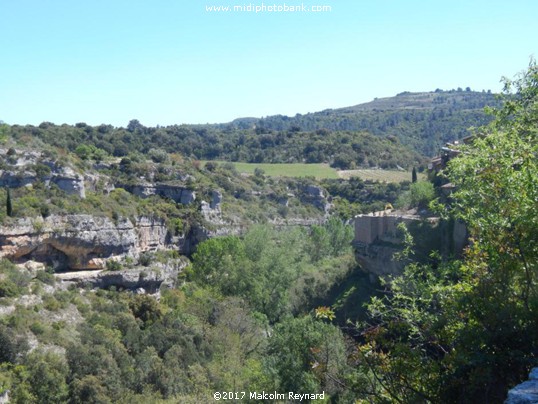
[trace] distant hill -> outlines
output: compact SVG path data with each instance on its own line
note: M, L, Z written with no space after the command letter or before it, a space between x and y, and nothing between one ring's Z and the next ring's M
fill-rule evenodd
M367 131L378 136L395 136L403 144L409 146L424 156L433 156L443 143L469 135L468 128L482 126L492 119L484 113L484 106L499 106L496 95L489 92L480 92L459 89L447 91L437 90L433 92L403 92L393 97L377 98L370 102L348 107L333 109L291 117L281 115L271 116L257 120L252 118L236 119L230 124L238 128L256 127L258 133L295 129L299 131L315 131L321 129L333 131Z
M468 135L468 127L485 125L491 119L482 109L487 105L495 106L499 103L492 93L457 90L447 91L438 90L434 92L420 93L405 92L393 97L376 99L368 103L291 117L279 115L262 118L241 118L225 124L205 125L173 125L165 127L146 127L137 120L131 120L125 128L116 128L110 125L91 126L81 122L74 125L58 125L45 121L38 126L3 125L5 134L29 147L33 141L41 142L76 153L83 157L93 156L102 160L108 156L122 157L139 153L160 155L164 152L181 154L195 159L258 163L325 163L339 169L377 168L393 169L423 167L428 157L436 154L442 144Z

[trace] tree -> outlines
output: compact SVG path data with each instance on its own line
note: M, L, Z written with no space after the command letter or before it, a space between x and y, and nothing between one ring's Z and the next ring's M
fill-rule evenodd
M416 207L422 209L428 207L429 202L433 200L435 196L435 192L433 184L429 182L425 181L418 182L412 183L409 190L401 194L397 201L398 207L405 208Z
M10 190L9 186L7 189L6 204L6 212L7 216L11 217L13 215L12 208L12 203L10 191Z
M146 128L136 119L131 119L133 120L130 120L127 126L127 130L130 132L134 132L137 130L142 131Z
M225 294L236 294L238 290L246 280L240 277L239 271L243 269L245 258L244 245L238 237L232 236L215 238L206 241L198 245L196 253L193 256L193 262L192 269L189 273L189 277L200 284L212 285L217 287Z
M344 385L343 376L347 369L344 340L341 331L333 325L307 315L301 318L287 318L276 325L274 331L269 340L267 365L271 373L276 374L278 390L315 393L325 391L329 394L335 394L341 391Z
M415 167L413 167L412 172L412 183L416 183L417 181L417 172Z
M27 359L27 365L29 373L29 380L31 387L31 391L38 399L38 403L57 403L62 402L67 398L68 392L68 387L66 381L68 372L68 368L64 358L49 352L44 353L38 352L32 352Z
M2 121L0 119L0 143L4 144L7 140L10 132L10 126L6 124Z
M377 387L375 393L381 402L384 395L397 402L503 402L508 389L526 377L538 350L538 248L536 244L538 221L536 214L538 191L538 68L533 59L528 69L513 81L505 80L505 102L502 108L492 111L495 118L491 124L477 129L471 144L463 147L461 155L449 162L446 174L456 188L447 207L453 217L466 222L472 243L461 261L441 261L438 256L432 256L433 264L408 266L402 275L392 280L384 298L373 299L369 307L370 319L363 332L366 342L359 347L359 367L371 372Z

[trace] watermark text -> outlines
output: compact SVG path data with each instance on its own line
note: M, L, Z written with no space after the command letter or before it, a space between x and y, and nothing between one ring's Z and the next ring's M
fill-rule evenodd
M234 4L236 5L205 5L205 12L211 12L226 13L230 12L243 13L293 13L297 12L302 13L309 13L332 12L332 6L328 5L305 5L304 3L298 4L292 4L282 3L278 4L261 2L263 3Z

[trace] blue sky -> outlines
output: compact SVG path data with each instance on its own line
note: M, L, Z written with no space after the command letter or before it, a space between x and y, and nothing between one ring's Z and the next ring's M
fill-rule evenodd
M429 91L469 86L474 90L490 89L496 92L501 90L500 77L514 75L527 67L530 55L538 55L537 1L383 0L273 0L269 1L213 0L98 0L86 1L0 0L0 119L10 124L38 124L42 122L126 125L130 119L137 119L146 126L188 123L227 122L239 117L280 114L291 115L353 105L405 91ZM329 5L331 12L207 12L209 6L262 5Z

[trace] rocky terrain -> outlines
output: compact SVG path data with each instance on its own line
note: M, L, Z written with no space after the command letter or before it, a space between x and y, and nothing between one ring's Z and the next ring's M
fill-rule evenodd
M60 283L107 289L111 287L157 293L161 285L172 285L187 263L187 259L168 258L157 263L155 254L161 252L190 257L197 244L212 237L240 233L246 229L248 224L258 220L267 221L278 227L287 226L308 226L321 223L328 215L331 206L330 197L324 189L312 183L293 184L295 188L277 192L272 186L260 187L246 177L214 177L217 173L207 172L202 175L187 164L156 163L151 161L124 159L113 159L93 163L78 160L75 156L59 157L54 151L39 151L11 147L0 149L0 189L11 190L17 214L4 216L0 226L0 259L7 259L35 276L38 270L53 272ZM255 219L249 218L251 208L237 211L236 201L247 206L262 204L275 212L285 209L285 216L267 212ZM307 217L287 213L292 206L310 209L314 214ZM245 183L240 190L234 183ZM245 185L256 188L246 192ZM106 207L110 203L116 203L117 207ZM35 208L30 211L22 206Z

